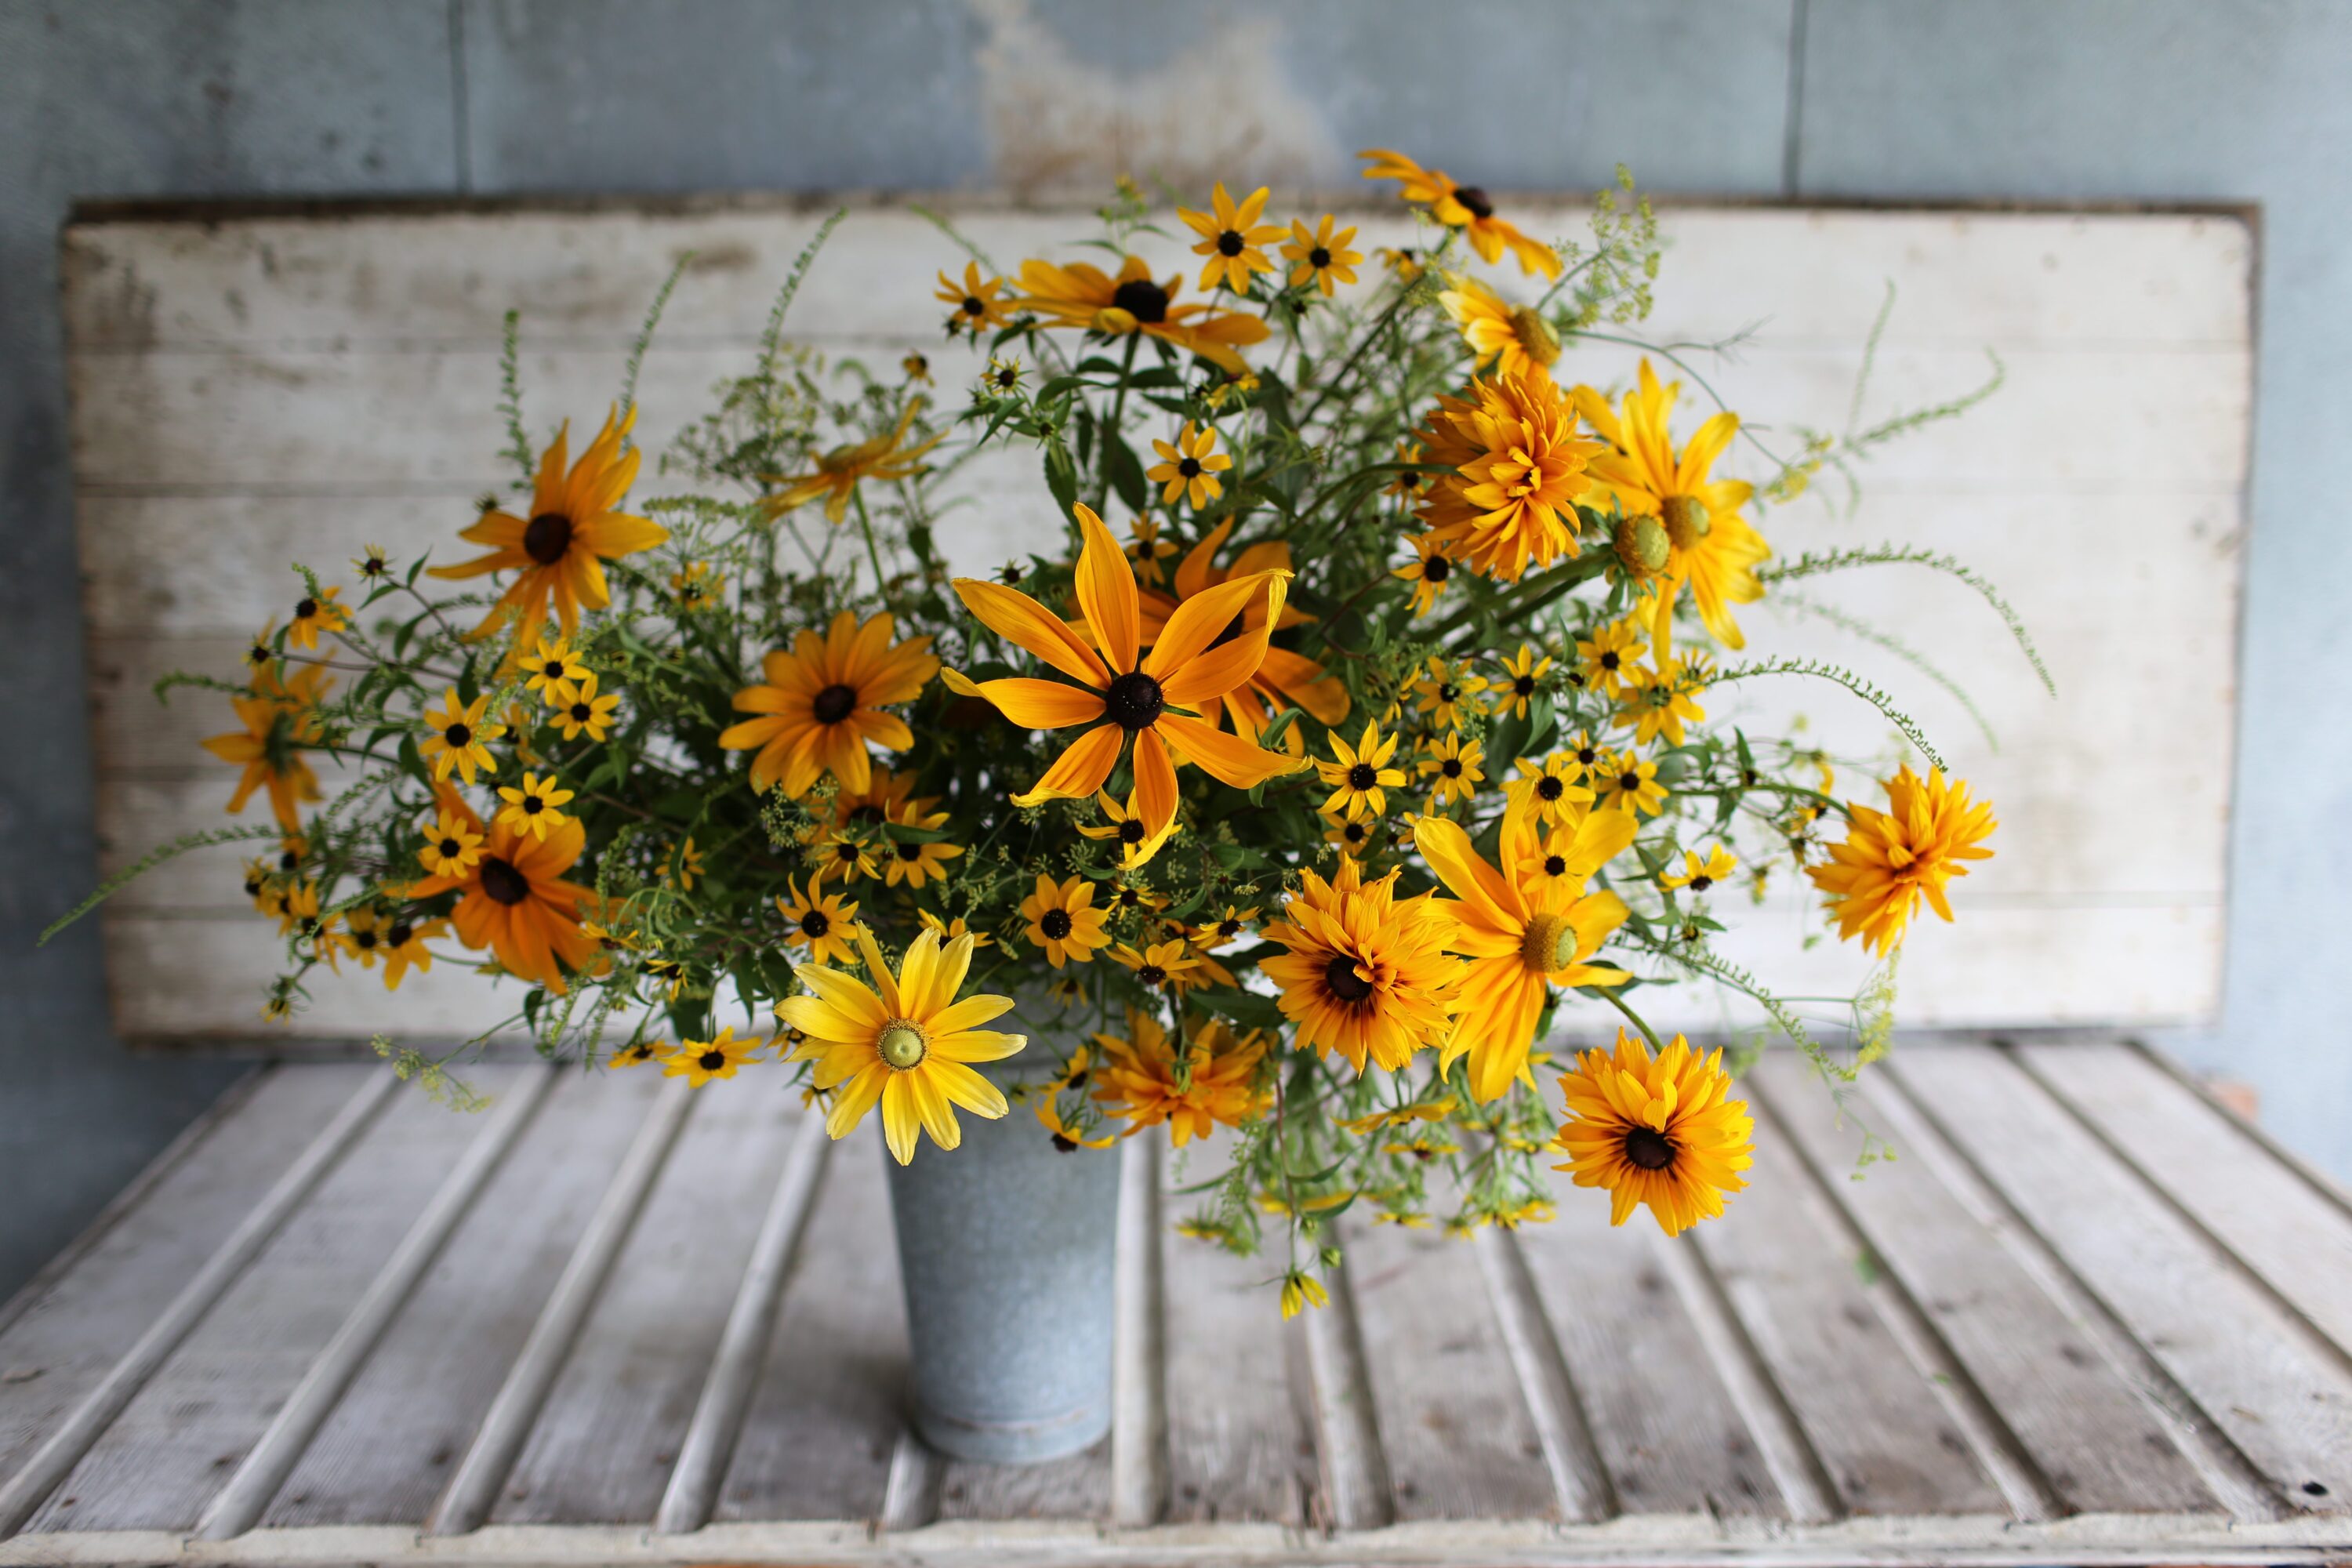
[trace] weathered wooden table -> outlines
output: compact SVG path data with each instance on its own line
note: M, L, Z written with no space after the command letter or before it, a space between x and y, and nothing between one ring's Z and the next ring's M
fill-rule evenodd
M1770 1055L1747 1082L1759 1121L1755 1183L1721 1222L1669 1243L1643 1219L1612 1231L1598 1196L1561 1185L1558 1223L1470 1241L1354 1226L1332 1306L1284 1328L1260 1264L1169 1235L1178 1175L1147 1141L1128 1144L1116 1428L1090 1453L1033 1469L942 1462L908 1436L898 1414L908 1350L872 1129L832 1146L784 1093L517 1065L487 1070L491 1109L458 1116L366 1067L290 1064L257 1071L0 1318L0 1563L75 1562L2287 1562L2352 1558L2352 1212L2345 1198L2130 1043L1913 1044L1869 1077L1857 1108L1902 1153L1852 1180L1856 1142L1793 1056Z

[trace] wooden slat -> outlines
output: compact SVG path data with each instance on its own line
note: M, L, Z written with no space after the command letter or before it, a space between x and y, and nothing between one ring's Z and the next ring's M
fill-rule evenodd
M1542 1302L1541 1295L1513 1230L1492 1226L1480 1229L1475 1239L1490 1300L1552 1480L1558 1510L1567 1519L1588 1521L1615 1517L1621 1507L1591 1433L1590 1420Z
M2088 1511L2189 1512L2215 1507L2213 1496L2096 1346L1908 1147L1898 1142L1898 1159L1857 1173L1862 1131L1852 1121L1842 1125L1826 1089L1794 1053L1770 1052L1743 1083L1827 1182L1865 1237L1874 1267L1898 1276L2031 1453L2040 1471L2071 1509Z
M2049 1240L2227 1435L2273 1481L2289 1505L2330 1512L2352 1506L2352 1381L2330 1360L2315 1355L2278 1307L2247 1278L2243 1266L2214 1247L2025 1075L1998 1052L1916 1047L1902 1054L1892 1077L1969 1155L2031 1225Z

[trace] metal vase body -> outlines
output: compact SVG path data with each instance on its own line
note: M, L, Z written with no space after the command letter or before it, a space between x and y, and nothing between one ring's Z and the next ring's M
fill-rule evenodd
M950 1457L991 1463L1037 1463L1087 1448L1107 1434L1112 1416L1115 1255L1121 1162L1117 1149L1059 1151L1026 1101L1015 1101L1005 1117L992 1121L961 1111L962 1146L950 1152L924 1140L910 1163L901 1167L885 1151L911 1346L914 1429L929 1446ZM1053 1029L1024 1028L1023 1019L1054 1018L1058 1011L1029 1005L997 1026L1029 1033L1031 1045L1011 1059L977 1068L1002 1089L1049 1077L1067 1043Z

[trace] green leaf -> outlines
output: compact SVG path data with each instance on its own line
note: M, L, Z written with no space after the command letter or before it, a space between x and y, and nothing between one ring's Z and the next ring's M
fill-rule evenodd
M1109 479L1115 491L1127 506L1139 513L1148 508L1149 489L1142 466L1139 458L1117 430L1106 426L1102 432Z
M1064 516L1073 515L1078 500L1078 476L1067 447L1058 439L1045 446L1043 460L1044 477L1048 487Z

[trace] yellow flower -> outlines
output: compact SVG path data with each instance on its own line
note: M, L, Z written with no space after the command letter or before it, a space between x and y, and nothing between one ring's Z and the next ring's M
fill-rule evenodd
M1685 851L1684 869L1661 878L1661 886L1669 889L1686 889L1694 894L1704 893L1716 884L1727 880L1738 868L1738 859L1726 848L1718 845L1703 858L1697 851Z
M363 903L346 910L341 918L343 927L331 937L332 947L343 955L353 958L365 969L373 969L384 946L385 917L380 910Z
M948 874L947 862L964 854L964 847L940 841L917 842L893 839L885 866L885 881L887 886L906 885L919 889L930 880L944 880Z
M1029 921L1028 940L1045 952L1051 967L1060 969L1067 960L1090 963L1095 950L1109 945L1110 939L1104 928L1106 911L1093 907L1095 885L1076 876L1058 885L1050 878L1040 873L1034 892L1020 905L1019 913Z
M1581 672L1588 688L1613 700L1622 700L1633 687L1643 645L1642 633L1631 618L1607 623L1596 627L1589 639L1581 639L1575 643Z
M1473 381L1468 399L1443 396L1423 427L1431 459L1450 467L1417 506L1420 514L1457 561L1500 581L1516 581L1528 570L1579 554L1577 501L1597 490L1587 466L1607 449L1580 434L1575 410L1565 394L1540 370L1522 375L1501 374L1493 381Z
M1376 248L1376 255L1385 268L1393 274L1401 284L1410 285L1421 277L1424 269L1424 260L1421 253L1413 247L1383 247Z
M1738 514L1754 494L1749 483L1711 479L1710 469L1738 431L1738 416L1725 410L1707 419L1677 456L1672 445L1668 421L1680 383L1659 384L1646 358L1639 367L1639 386L1624 398L1622 419L1595 389L1579 385L1572 394L1579 410L1612 449L1592 459L1591 472L1629 515L1656 518L1670 542L1650 630L1657 658L1663 660L1669 647L1672 610L1683 585L1687 584L1703 623L1711 634L1733 649L1746 645L1728 605L1756 601L1764 591L1753 569L1771 553L1759 533Z
M977 261L968 261L961 283L940 270L935 298L953 307L949 321L950 331L962 331L975 339L984 331L992 331L1008 323L1010 317L1009 301L998 298L1005 281L1000 278L982 279Z
M892 644L895 622L887 613L860 622L849 611L841 611L823 638L808 629L797 634L793 651L771 650L761 661L765 680L734 693L733 710L756 716L725 729L718 742L726 750L756 750L750 773L753 789L762 793L781 781L787 795L798 799L829 771L846 791L863 793L871 780L868 742L900 752L911 748L915 739L903 720L880 709L912 700L940 667L927 635Z
M1347 717L1352 702L1348 689L1319 663L1294 650L1269 645L1256 671L1244 684L1202 704L1202 716L1213 725L1223 712L1237 736L1254 741L1283 706L1295 705L1324 725L1337 724ZM1241 550L1227 567L1216 564L1215 558L1239 521L1229 515L1187 552L1172 576L1173 595L1150 591L1140 595L1144 643L1155 643L1178 606L1234 580L1267 571L1287 574L1292 565L1287 542L1279 539L1261 541ZM1244 627L1254 631L1262 623L1276 633L1314 618L1270 599L1251 604L1243 613ZM1285 745L1295 755L1303 755L1306 742L1300 725L1286 731Z
M526 690L539 693L548 708L563 707L576 689L577 683L592 678L589 668L571 648L569 638L559 637L551 639L541 635L532 654L521 664L527 675Z
M1705 689L1704 675L1680 658L1669 659L1661 669L1637 668L1629 677L1623 707L1615 719L1616 727L1634 729L1636 744L1652 745L1662 734L1670 744L1679 746L1685 742L1685 724L1703 722L1706 714L1695 700L1697 693Z
M1062 268L1035 258L1024 261L1020 271L1021 302L1035 310L1049 326L1093 331L1112 337L1140 333L1207 360L1236 377L1247 374L1247 367L1235 349L1265 341L1270 330L1256 317L1200 305L1173 303L1181 279L1154 281L1148 263L1132 255L1125 257L1116 277L1083 261Z
M1158 520L1149 516L1139 516L1130 524L1130 542L1126 549L1139 584L1147 585L1159 585L1164 579L1163 561L1176 552L1176 543L1161 536Z
M315 651L320 633L341 632L352 624L346 607L339 604L340 587L326 587L314 595L305 595L295 606L287 629L287 641L292 645Z
M720 603L727 579L705 562L695 562L668 577L669 585L677 599L679 614L688 614L713 607Z
M764 1038L738 1040L731 1026L728 1026L710 1041L682 1040L677 1048L662 1058L665 1077L685 1077L692 1089L698 1089L716 1079L733 1079L740 1066L748 1064L768 1043Z
M1437 296L1443 307L1461 329L1482 370L1494 360L1500 374L1516 377L1549 370L1560 355L1561 344L1557 331L1535 306L1513 306L1483 282L1465 276L1448 274L1450 288Z
M1076 575L1076 595L1091 642L1025 594L980 579L960 578L953 584L969 610L992 630L1084 685L1073 687L1036 679L1009 678L974 684L956 675L950 687L986 698L1016 725L1034 730L1088 725L1028 792L1012 797L1017 806L1091 795L1101 788L1131 738L1137 806L1150 834L1160 834L1173 820L1177 806L1176 759L1180 756L1231 787L1245 790L1302 764L1222 731L1187 711L1246 683L1265 659L1269 636L1284 602L1287 574L1269 571L1221 584L1187 598L1168 618L1147 657L1139 658L1142 622L1138 587L1116 541L1096 514L1081 504L1076 513L1086 541ZM1237 617L1245 628L1227 642L1212 646ZM1244 615L1255 605L1266 616L1250 627Z
M1362 254L1349 247L1358 231L1353 226L1334 233L1335 216L1326 214L1314 229L1299 219L1290 224L1291 242L1282 247L1282 255L1294 263L1287 279L1293 288L1313 282L1327 298L1333 294L1335 283L1355 283L1354 265L1363 259Z
M583 678L566 701L557 706L554 721L566 740L576 740L584 732L589 741L599 743L606 739L621 698L616 694L597 695L598 676L592 671Z
M1644 1042L1620 1030L1614 1053L1598 1047L1580 1054L1575 1070L1560 1079L1567 1115L1550 1147L1571 1157L1557 1169L1572 1173L1576 1186L1606 1188L1612 1194L1612 1226L1623 1224L1637 1205L1646 1205L1668 1237L1724 1211L1724 1194L1745 1189L1739 1173L1752 1165L1752 1122L1745 1101L1727 1099L1732 1079L1721 1069L1721 1050L1703 1058L1677 1034L1654 1060Z
M894 428L861 442L838 445L819 456L814 469L800 475L762 474L763 481L783 488L761 500L761 514L772 520L822 496L826 498L825 515L828 523L841 524L859 483L868 479L890 482L926 471L919 459L946 437L944 430L911 446L905 444L911 426L925 403L920 396L908 398Z
M352 558L351 563L355 573L363 580L371 582L380 581L387 575L389 569L388 558L383 546L372 542L364 545L362 556Z
M1594 799L1594 792L1574 782L1583 771L1570 753L1554 752L1540 762L1522 758L1514 766L1520 776L1507 784L1507 795L1512 806L1531 813L1538 824L1548 826L1573 822Z
M1844 941L1861 935L1866 947L1883 956L1901 945L1911 916L1923 898L1947 923L1954 919L1945 891L1949 879L1969 872L1961 862L1990 858L1994 852L1980 846L1998 826L1989 803L1972 803L1965 781L1948 783L1937 768L1922 782L1906 763L1894 779L1883 782L1890 807L1885 812L1852 802L1846 840L1830 848L1831 864L1806 868L1806 874L1824 894Z
M552 773L544 778L526 771L521 786L501 786L497 793L507 804L498 816L497 823L514 827L518 834L527 830L542 843L551 830L571 820L558 808L574 797L575 792L561 788Z
M1449 733L1444 740L1425 748L1426 754L1417 764L1417 772L1430 783L1432 806L1442 807L1456 800L1468 802L1486 777L1480 765L1484 756L1483 745L1475 741L1465 742L1457 731Z
M1382 739L1376 721L1368 721L1353 749L1338 732L1328 737L1335 761L1314 763L1324 784L1333 786L1333 792L1320 808L1322 812L1356 820L1379 816L1385 810L1387 786L1402 787L1407 781L1403 770L1390 765L1401 738L1395 733Z
M429 876L462 878L481 859L483 836L465 816L446 809L441 811L418 857Z
M1192 247L1194 254L1210 258L1197 283L1202 290L1217 287L1221 281L1234 293L1246 295L1253 272L1273 270L1274 266L1260 247L1284 237L1282 227L1259 222L1270 193L1262 185L1236 206L1221 181L1213 187L1213 212L1206 213L1180 206L1177 215L1203 238Z
M1001 1091L968 1064L1008 1058L1025 1047L1025 1036L979 1029L1015 1005L1010 997L983 994L955 1000L967 974L972 945L968 936L944 945L928 930L917 935L907 951L902 970L895 976L870 935L861 928L857 937L875 990L841 972L816 965L802 966L796 975L814 994L791 997L777 1005L780 1016L809 1036L792 1058L816 1061L813 1082L820 1091L835 1091L824 1125L836 1140L856 1127L878 1102L889 1151L901 1165L910 1162L922 1131L942 1149L953 1150L961 1142L957 1106L989 1120L1003 1116L1008 1105Z
M1465 1024L1444 1047L1444 1067L1468 1052L1472 1093L1482 1104L1498 1099L1527 1072L1528 1055L1550 986L1618 985L1632 978L1623 971L1587 962L1629 916L1627 906L1612 891L1577 897L1559 883L1534 885L1480 858L1461 826L1445 818L1424 817L1416 825L1420 851L1456 901L1445 907L1455 927L1447 945L1470 962L1454 1001ZM1528 860L1536 828L1529 812L1507 811L1500 833L1499 864L1517 868ZM1594 846L1604 861L1631 843L1635 829L1631 814L1613 816L1594 831L1610 837Z
M1506 657L1499 661L1508 679L1495 684L1496 695L1496 716L1528 717L1531 704L1553 662L1548 655L1538 658L1531 645L1523 642L1515 657Z
M582 607L603 608L610 600L603 562L656 547L668 538L667 531L649 520L614 510L635 480L642 453L625 441L638 412L633 405L625 416L616 408L589 448L566 474L568 423L544 454L535 479L531 512L528 520L492 508L460 537L492 548L490 553L467 563L430 569L431 576L456 581L511 569L520 573L475 634L487 635L509 617L527 634L544 625L551 599L564 633L574 630Z
M1433 1101L1417 1102L1400 1108L1373 1112L1360 1118L1340 1121L1338 1124L1345 1130L1361 1136L1422 1122L1440 1121L1456 1110L1458 1101L1451 1095Z
M1317 1279L1302 1270L1294 1269L1286 1273L1280 1290L1280 1306L1283 1318L1286 1321L1297 1317L1307 1307L1321 1308L1328 1305L1328 1298L1325 1287Z
M910 352L901 359L902 373L909 384L931 384L933 381L930 363L927 356L918 352Z
M506 971L562 994L568 988L564 970L583 971L598 953L597 944L579 926L581 911L598 912L602 902L592 889L561 879L585 851L585 831L575 818L535 840L504 820L489 826L478 864L441 872L409 886L406 896L422 900L454 891L461 895L452 918L457 938L471 949L489 948ZM440 810L481 832L481 823L467 807L446 788L440 792Z
M837 876L845 883L880 876L872 846L864 839L835 830L822 830L807 847L810 860L816 868L811 887L828 876Z
M969 937L976 950L992 945L995 939L987 933L971 931L965 920L961 916L947 921L929 910L917 910L922 927L935 935L943 946L953 940Z
M607 1070L616 1070L634 1067L653 1061L667 1062L675 1056L676 1048L663 1042L640 1039L631 1042L616 1049L607 1062Z
M1181 940L1149 944L1141 950L1122 942L1113 948L1111 955L1115 962L1132 971L1139 984L1151 991L1180 994L1194 982L1187 974L1203 961L1187 951L1187 944Z
M787 943L805 947L811 961L820 964L848 963L855 962L851 942L856 922L857 903L824 891L820 883L813 881L805 891L788 877L787 885L792 900L778 897L775 906L791 929Z
M498 765L486 742L505 735L506 726L483 721L490 693L479 693L471 704L462 704L454 686L445 692L445 712L436 715L427 709L425 719L432 731L419 747L423 758L432 764L436 783L446 783L453 770L459 772L467 784L473 784L478 771L495 773Z
M1341 816L1326 816L1327 830L1324 836L1325 842L1338 847L1350 858L1360 858L1376 847L1381 836L1380 825L1373 820Z
M1530 898L1581 897L1591 876L1623 848L1630 840L1621 814L1595 813L1577 816L1548 829L1539 838L1529 835L1518 843L1520 858L1510 868Z
M1412 689L1415 698L1415 710L1430 727L1457 728L1461 721L1460 704L1487 690L1487 679L1473 673L1468 662L1451 663L1441 656L1431 656L1427 677L1415 679Z
M1034 1094L1034 1113L1058 1150L1066 1153L1080 1148L1098 1149L1112 1146L1118 1135L1110 1130L1088 1136L1083 1124L1092 1119L1090 1102L1083 1097L1083 1090L1092 1075L1093 1054L1083 1045L1076 1049L1060 1072L1039 1088ZM1064 1104L1065 1096L1077 1096L1066 1115Z
M1425 206L1440 223L1463 229L1473 249L1488 263L1497 262L1507 248L1527 274L1556 279L1563 268L1557 251L1533 239L1497 215L1485 189L1459 184L1442 171L1426 169L1399 153L1373 148L1357 154L1371 163L1362 173L1367 179L1391 179L1399 182L1401 198Z
M383 930L385 989L395 991L411 967L420 973L430 972L434 957L425 943L448 935L448 921L434 919L418 925L404 918L394 921Z
M1396 870L1367 885L1357 859L1344 858L1328 883L1312 871L1302 872L1301 890L1287 899L1282 921L1267 925L1263 935L1287 952L1261 960L1260 970L1283 988L1278 1006L1297 1026L1297 1046L1328 1056L1336 1049L1361 1074L1368 1062L1390 1072L1405 1066L1418 1050L1440 1042L1449 1027L1450 996L1464 967L1444 952L1454 932L1444 907L1429 894L1398 901Z
M1129 1124L1130 1131L1166 1122L1174 1146L1181 1149L1193 1137L1208 1138L1215 1126L1236 1127L1261 1115L1272 1102L1272 1090L1256 1088L1260 1067L1271 1042L1258 1031L1237 1037L1222 1020L1193 1024L1181 1055L1161 1025L1148 1014L1129 1008L1127 1036L1096 1035L1104 1056L1094 1074L1095 1100Z
M1393 570L1391 574L1412 584L1411 599L1415 618L1427 615L1444 591L1453 574L1454 563L1434 534L1409 536L1408 542L1417 552L1415 561Z
M1604 753L1598 767L1591 775L1601 807L1633 814L1655 815L1663 809L1669 792L1656 781L1656 763L1624 753Z
M697 879L704 874L702 858L693 837L689 834L679 846L667 879L682 890L691 890Z
M1150 833L1138 811L1133 792L1124 807L1107 792L1097 792L1097 803L1108 819L1107 826L1078 825L1079 833L1089 839L1103 840L1116 839L1120 846L1121 866L1132 870L1150 861L1175 829L1173 823L1156 836Z
M1202 952L1213 952L1236 941L1259 916L1259 909L1254 907L1244 910L1228 903L1220 918L1189 927L1186 935L1196 950Z
M240 814L257 789L267 791L276 820L289 835L299 828L299 804L323 798L315 774L299 749L319 737L317 704L331 683L318 667L310 665L282 681L268 668L257 671L249 695L231 697L231 705L244 729L206 739L201 744L217 759L243 766L242 775L226 810Z
M1183 496L1197 509L1222 496L1223 489L1218 474L1232 468L1232 458L1215 450L1218 438L1215 428L1187 424L1173 444L1155 438L1152 445L1161 462L1146 471L1146 479L1162 485L1162 503L1173 506ZM1157 581L1156 574L1147 581Z

